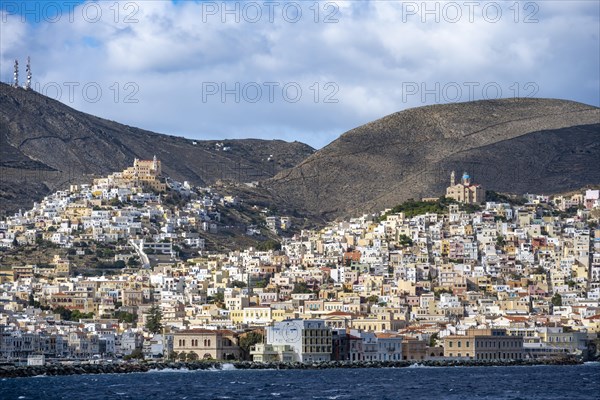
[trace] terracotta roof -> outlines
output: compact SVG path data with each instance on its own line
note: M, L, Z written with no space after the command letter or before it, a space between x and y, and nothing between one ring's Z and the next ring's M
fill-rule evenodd
M410 332L410 331L414 332L418 332L422 333L423 331L422 332L423 327L419 326L408 326L402 331Z
M179 334L236 334L236 333L230 330L220 330L202 329L198 328L200 329L195 329L183 330L175 333L176 335Z
M389 338L400 338L401 336L396 334L388 333L377 333L375 334L377 338L384 338L382 339Z
M353 317L354 315L354 314L346 312L340 311L333 311L329 313L326 315L331 316L349 316Z
M528 317L510 316L505 316L506 319L517 322L525 322L529 321L529 319Z

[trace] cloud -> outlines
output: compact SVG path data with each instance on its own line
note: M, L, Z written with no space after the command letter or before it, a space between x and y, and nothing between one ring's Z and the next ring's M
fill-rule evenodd
M53 21L23 22L19 13L2 11L0 46L0 75L3 81L12 79L12 59L31 57L36 88L58 98L55 86L61 86L60 100L79 110L142 128L199 139L255 137L302 141L321 148L348 129L406 108L430 104L520 94L569 99L599 105L599 4L595 2L475 2L471 9L462 2L335 1L331 2L216 2L122 1L79 4L70 14Z

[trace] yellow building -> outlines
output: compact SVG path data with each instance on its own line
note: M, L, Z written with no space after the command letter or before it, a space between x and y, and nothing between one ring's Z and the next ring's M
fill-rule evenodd
M392 315L379 314L372 317L360 318L356 318L351 320L351 328L371 332L398 331L406 326L406 321L399 319L394 319Z
M245 324L255 326L259 325L264 326L269 324L273 321L272 314L272 309L267 306L256 306L252 307L246 307L242 310L234 310L230 312L230 318L234 324Z
M451 198L459 202L467 204L477 204L482 203L485 199L485 190L480 186L482 185L473 184L470 177L467 172L464 173L461 180L457 185L455 182L455 172L452 170L450 181L450 185L446 191L446 197Z
M449 335L444 338L444 357L467 357L471 359L484 360L492 360L523 359L523 343L524 341L522 336L509 336L505 329L476 329L472 328L467 330L465 335Z
M54 269L55 276L60 277L66 277L70 276L71 272L71 267L70 262L68 259L64 259L59 256L61 255L54 255L53 261Z
M166 184L161 181L162 170L161 161L155 157L151 160L144 160L134 159L134 165L120 172L113 173L106 178L94 179L94 186L97 188L108 187L112 186L129 188L132 187L143 187L158 192L162 192L166 190Z

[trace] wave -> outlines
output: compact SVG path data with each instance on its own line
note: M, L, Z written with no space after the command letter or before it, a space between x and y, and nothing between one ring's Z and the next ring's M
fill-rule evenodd
M146 372L151 373L172 373L174 372L185 373L194 372L186 368L177 369L173 368L166 368L164 369L151 369Z
M427 369L431 368L435 368L437 367L423 365L423 364L416 363L408 366L407 368L427 368Z

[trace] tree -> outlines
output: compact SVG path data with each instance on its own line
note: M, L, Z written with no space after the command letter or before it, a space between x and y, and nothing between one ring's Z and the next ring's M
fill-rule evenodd
M150 332L156 334L162 331L163 326L161 322L162 318L162 312L158 306L152 306L148 312L147 323L146 321L145 328Z
M311 293L313 292L309 289L307 284L305 283L307 282L297 282L294 286L293 290L292 291L293 294L304 293Z
M257 250L259 251L280 250L281 248L281 243L275 240L266 240L268 241L261 242L256 245Z
M78 321L81 319L89 319L94 317L94 312L87 313L83 313L78 310L70 310L62 306L54 308L53 312L60 315L61 319L67 321Z
M269 280L266 278L262 279L260 279L252 283L252 286L256 288L262 288L266 287L269 283Z
M183 350L178 356L180 361L185 361L187 357L187 355Z
M436 342L438 338L438 333L436 332L430 336L429 342L429 346L431 347L435 347L436 346Z
M496 247L500 248L504 246L506 243L504 237L501 235L497 235L496 242Z
M52 311L56 314L60 315L61 320L70 320L71 315L71 311L62 306L58 306L60 307L57 307Z
M218 292L213 295L214 296L209 296L207 299L209 303L218 304L223 304L224 302L224 293L222 292Z
M559 293L555 293L552 298L551 301L551 303L555 306L562 306L562 297Z
M186 357L186 359L188 362L197 361L199 358L198 354L194 352L189 352Z
M247 286L245 282L236 280L235 280L231 282L231 286L239 288L245 288Z
M143 359L144 357L142 350L138 348L137 348L133 350L131 354L125 356L124 358L125 360L136 359Z
M250 350L252 346L263 341L263 334L259 332L255 331L251 331L240 338L239 345L244 354L245 358L249 358Z
M404 234L400 234L398 240L399 238L399 245L405 247L409 247L413 245L413 242L411 238Z
M379 296L377 295L371 295L366 299L368 303L373 303L373 304L378 302L379 300Z
M140 263L136 257L130 257L127 262L127 266L131 267L135 267L139 265Z
M87 313L83 313L78 310L73 310L71 314L70 319L72 321L78 321L81 319L89 319L94 318L94 313L92 312Z
M135 321L135 315L124 311L118 311L114 313L114 317L118 319L119 322L132 323Z

